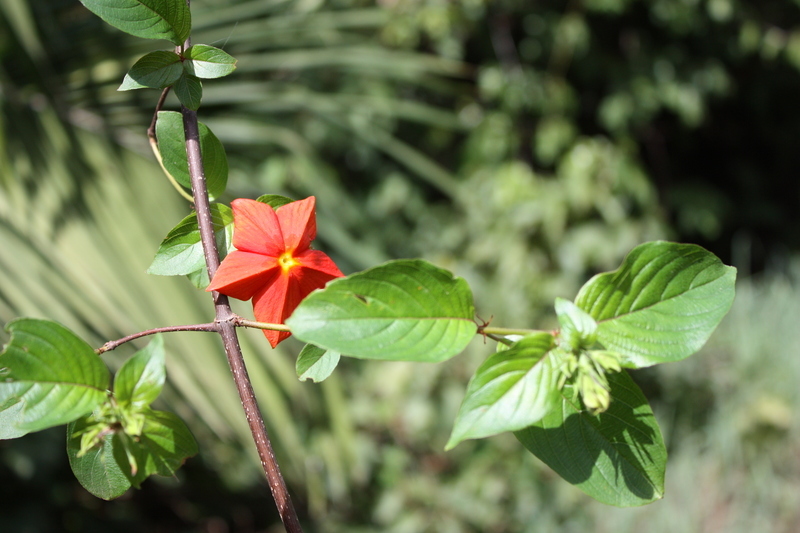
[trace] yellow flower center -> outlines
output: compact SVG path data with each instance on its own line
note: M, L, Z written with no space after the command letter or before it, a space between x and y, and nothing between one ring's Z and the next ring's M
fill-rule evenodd
M292 268L300 264L293 258L292 251L287 251L281 255L278 259L278 263L281 267L284 273L286 273Z

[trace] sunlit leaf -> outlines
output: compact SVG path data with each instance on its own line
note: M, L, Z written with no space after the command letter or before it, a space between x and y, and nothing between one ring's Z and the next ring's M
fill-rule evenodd
M70 422L90 412L106 399L110 378L109 370L90 346L62 325L49 321L21 317L7 324L6 329L11 335L11 339L0 356L0 368L4 370L0 382L0 405L17 411L11 418L17 422L16 431L36 431Z
M624 355L623 365L631 367L644 367L659 363L680 360L699 350L731 307L734 298L736 269L725 265L713 254L696 245L665 242L653 242L638 246L626 257L621 267L615 271L594 276L580 291L574 303L598 321L597 339L606 348Z
M150 39L166 39L180 46L189 36L191 28L191 17L188 5L184 0L80 0L84 6L112 26L122 31L138 37Z
M164 344L163 337L157 334L145 348L139 351L125 362L116 373L114 381L114 395L120 404L129 404L135 407L145 407L150 405L159 395L163 387L166 377Z
M185 51L184 56L186 59L183 63L183 67L187 73L202 79L207 79L223 77L234 71L236 67L236 59L231 56L222 50L208 45L199 44L191 47Z
M446 360L463 350L476 332L477 327L473 320L474 310L471 290L463 279L453 277L451 273L422 260L397 260L329 283L325 289L316 291L305 299L286 322L296 337L306 342L350 356L371 359L435 362Z
M318 383L328 378L338 364L341 355L337 352L320 348L311 344L307 344L301 351L296 362L296 372L299 380L304 381L311 379L313 382Z

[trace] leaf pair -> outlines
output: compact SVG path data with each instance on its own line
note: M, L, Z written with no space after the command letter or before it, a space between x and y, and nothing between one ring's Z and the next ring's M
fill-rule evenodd
M11 321L6 327L12 337L0 356L3 378L0 382L0 438L7 439L68 423L68 452L74 473L83 486L99 497L109 499L120 495L152 474L171 475L184 460L197 452L196 443L183 422L173 414L151 410L150 405L160 394L165 378L163 340L158 337L123 364L116 375L113 394L109 392L111 377L108 369L90 346L65 327L51 321L24 318Z

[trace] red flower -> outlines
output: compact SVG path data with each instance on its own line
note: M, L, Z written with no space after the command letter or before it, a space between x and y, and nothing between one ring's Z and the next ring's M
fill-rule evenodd
M240 300L253 299L254 316L258 322L283 323L307 295L317 288L322 288L330 280L344 275L324 252L310 249L310 243L316 237L315 196L306 199L284 205L275 210L269 204L247 199L236 199L231 203L234 219L233 251L222 262L206 291L216 291ZM273 348L291 333L270 330L262 330Z

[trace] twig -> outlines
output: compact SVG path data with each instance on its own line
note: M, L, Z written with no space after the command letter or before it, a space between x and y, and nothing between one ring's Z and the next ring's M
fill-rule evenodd
M218 332L218 328L216 323L207 323L203 324L185 325L161 327L143 331L129 335L120 339L106 342L103 346L95 350L98 355L115 349L121 345L139 338L160 333L184 331Z
M227 296L213 292L218 330L223 342L230 367L272 494L287 533L303 533L287 488L275 458L265 426L246 368L236 332L234 322L237 317L231 310ZM186 147L193 194L199 227L209 278L212 279L220 262L214 234L199 142L199 130L196 112L181 105L186 142Z

